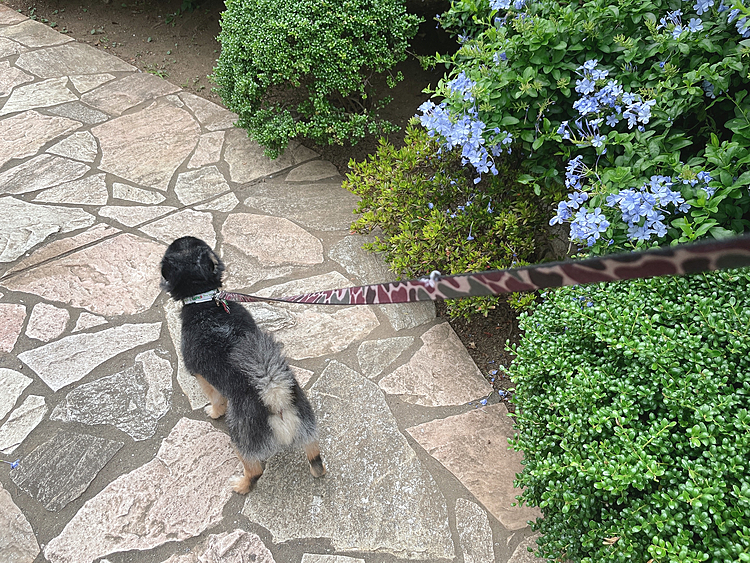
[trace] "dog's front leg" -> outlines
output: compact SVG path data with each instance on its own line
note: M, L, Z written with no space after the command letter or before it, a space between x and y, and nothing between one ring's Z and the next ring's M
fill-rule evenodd
M246 494L253 490L258 480L262 475L263 471L263 464L258 460L246 460L237 451L237 454L243 465L243 476L236 476L231 478L230 483L234 491L240 494Z
M204 378L201 375L197 374L195 376L204 394L211 404L206 406L204 410L209 417L215 419L220 417L226 413L227 405L227 399Z

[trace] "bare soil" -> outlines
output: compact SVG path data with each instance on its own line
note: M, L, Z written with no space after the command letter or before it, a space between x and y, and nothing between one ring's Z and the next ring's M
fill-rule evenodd
M4 4L77 40L110 53L146 72L157 75L186 90L220 105L223 100L214 92L210 78L221 48L217 40L220 30L220 15L224 8L223 0L203 0L196 9L181 14L182 0L0 0ZM388 141L397 145L403 141L403 129L418 107L429 96L422 91L429 86L434 86L443 75L443 68L424 70L415 56L449 52L456 45L441 31L436 29L433 17L450 7L447 0L411 0L425 20L412 44L412 54L396 68L406 77L389 93L394 99L381 113L382 117L400 126L402 131L388 135ZM460 319L450 322L480 369L496 390L508 390L513 386L502 373L501 366L508 366L512 358L506 348L506 341L516 342L519 335L515 313L504 303L485 317L475 317L470 323ZM303 142L337 166L342 175L346 175L350 158L360 162L376 150L378 138L372 135L353 146L323 147ZM502 397L495 392L488 402L494 403ZM444 315L445 307L438 306L439 314ZM506 403L512 392L502 399Z

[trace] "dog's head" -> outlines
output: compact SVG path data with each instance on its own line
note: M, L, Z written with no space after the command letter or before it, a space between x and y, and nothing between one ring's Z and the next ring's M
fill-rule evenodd
M187 236L175 240L167 249L161 263L162 282L161 287L169 293L173 299L179 300L221 287L222 274L225 268L224 264L212 249L203 241L195 237Z

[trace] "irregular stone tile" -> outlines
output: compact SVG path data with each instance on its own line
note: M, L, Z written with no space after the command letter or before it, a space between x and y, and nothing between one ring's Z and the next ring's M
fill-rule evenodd
M460 405L490 394L493 389L483 377L450 325L446 322L431 328L421 337L423 344L409 362L380 380L379 385L387 394L402 395L405 402L432 407L441 406Z
M7 38L18 42L29 48L47 47L69 42L74 40L71 38L61 34L48 26L29 19L27 19L17 24L6 27L0 30L0 35Z
M290 313L292 321L274 332L277 337L284 345L285 354L295 360L325 356L343 351L353 343L363 339L379 325L377 318L369 308L361 307L348 307L331 312L327 312L318 307L295 306L302 310ZM263 315L258 315L257 323L270 331L274 331L274 324L267 325L263 320ZM256 309L269 306L262 304L256 304L249 309L255 315Z
M233 246L246 256L254 258L263 266L288 265L310 265L323 263L323 247L319 240L287 219L246 213L236 213L227 218L222 228L224 244Z
M326 178L339 177L338 170L333 164L328 161L320 160L316 160L305 163L289 172L285 180L288 182L316 182Z
M24 305L18 304L0 304L0 351L10 353L15 345L22 328L23 322L26 316L26 309Z
M47 188L78 179L91 169L83 163L52 155L42 154L8 170L0 175L0 183L3 187L3 192L9 194L22 194Z
M166 248L162 245L130 234L122 234L17 275L0 283L9 289L35 294L49 301L57 301L98 314L109 316L135 314L149 309L159 293L160 274L157 266Z
M390 271L381 255L366 251L361 246L367 242L373 242L374 238L357 235L352 235L343 238L331 248L328 254L330 258L338 263L350 274L360 280L360 285L383 283L395 279L395 274Z
M180 315L181 305L171 299L167 299L164 304L164 309L169 331L177 358L177 380L180 387L190 403L191 409L195 410L202 408L208 404L208 400L202 391L194 376L189 373L185 366L182 354L181 345L181 320Z
M456 524L463 553L464 563L495 563L492 532L486 512L476 504L468 500L459 498L456 502Z
M526 539L518 545L508 562L509 563L539 563L549 560L535 556L534 553L529 551L530 548L535 551L539 548L536 543L536 539L540 536L536 534Z
M133 550L147 550L171 541L181 541L198 535L222 521L222 512L232 493L227 481L231 475L239 471L238 461L226 434L213 428L211 423L182 418L162 443L155 458L141 467L116 479L85 504L68 523L60 534L49 542L44 550L45 557L52 563L88 563L112 553Z
M171 104L177 107L183 108L186 106L185 105L181 98L176 94L168 94L163 98Z
M526 527L528 521L541 516L541 512L536 508L512 506L521 490L513 488L514 476L522 471L522 453L510 450L506 439L514 434L512 421L504 404L496 404L462 414L430 422L407 429L408 433L431 455L456 476L485 508L509 530L517 530Z
M105 174L102 173L82 178L82 179L56 186L41 192L34 199L34 201L50 203L77 204L82 205L103 205L107 203L109 196L105 180Z
M432 321L436 318L435 305L431 300L426 302L404 303L400 303L384 305L379 305L378 307L385 315L396 332L417 327Z
M340 273L336 271L332 271L327 273L306 278L298 279L258 290L253 294L263 297L275 298L284 297L289 297L306 293L318 291L325 291L349 286L351 284L350 280ZM302 311L310 305L298 305L277 303L275 305L289 308L294 311Z
M279 184L263 183L252 186L252 195L243 201L249 207L261 210L271 215L282 216L311 229L322 231L349 230L355 217L352 212L359 198L344 189L338 184Z
M136 68L107 53L82 43L72 42L63 45L45 48L22 53L16 61L16 66L42 79L82 74L98 74L110 72L135 72Z
M243 563L250 561L257 563L275 563L273 556L258 535L239 529L233 531L211 535L203 542L186 554L182 555L173 555L162 563Z
M109 119L108 115L92 108L78 101L76 101L47 109L47 112L79 121L91 125L101 123Z
M389 365L405 350L414 343L414 337L396 337L379 340L362 342L359 347L357 353L358 361L363 374L369 378L373 378L380 374Z
M24 72L19 69L12 67L8 61L0 61L0 97L8 96L16 86L33 81L34 77ZM0 42L0 56L3 56L2 51L2 42Z
M0 368L0 420L4 418L13 407L24 390L31 384L32 380L19 372L6 368Z
M188 112L163 102L156 102L143 110L111 120L93 128L92 133L98 138L102 153L102 158L99 168L136 184L165 191L176 170L192 152L198 140L199 126Z
M4 219L0 224L0 262L9 262L16 259L54 233L62 232L64 233L90 226L95 220L94 216L80 209L31 204L11 197L2 197L0 201L0 215Z
M89 163L93 163L97 156L98 150L98 146L96 140L90 132L86 131L82 131L74 133L47 150L46 152Z
M239 203L239 201L233 193L228 193L205 204L198 205L194 208L198 210L216 211L223 212L228 212L234 209Z
M334 555L328 555L312 554L304 553L302 559L302 563L366 563L363 559Z
M81 96L81 101L95 108L103 111L111 115L119 115L138 104L179 90L179 88L156 76L148 73L133 73L114 81L109 82Z
M15 409L0 429L0 453L7 454L12 454L15 450L38 425L42 420L48 409L47 408L44 397L33 395L29 395L20 406Z
M0 5L0 25L8 25L24 21L28 18L27 17L5 5Z
M146 324L125 324L98 332L71 335L59 340L19 354L18 358L31 368L54 392L62 388L81 379L99 365L123 352L156 340L160 337L162 322Z
M92 314L85 311L80 314L75 326L72 332L77 332L105 324L108 323L106 319L97 315Z
M39 149L49 141L73 131L81 126L80 122L64 118L41 115L37 112L32 110L0 121L0 168L12 159L26 158L37 153ZM3 192L8 193L20 193L33 190L24 190L24 186L16 184L15 189L21 191L13 192L7 191L5 184L10 182L13 177L13 169L2 174ZM18 165L16 169L23 169ZM29 178L23 180L28 182Z
M122 447L124 443L77 432L58 430L52 438L38 447L22 460L18 468L11 473L11 479L19 487L42 504L49 511L58 511L83 494L98 473Z
M263 155L263 148L255 142L250 140L244 130L236 129L231 129L226 132L224 159L229 166L231 180L238 183L248 183L259 178L273 174L311 159L318 157L317 153L304 147L295 141L290 142L285 152L276 159L272 160Z
M38 108L51 106L77 100L77 96L70 91L67 87L67 77L44 80L46 81L16 87L8 100L0 111L0 115L6 115L12 113Z
M113 185L113 198L120 199L144 204L155 205L161 203L166 199L165 196L160 193L142 189L115 182Z
M203 240L211 247L215 247L217 239L213 223L212 213L195 211L191 209L186 209L138 228L145 234L169 244L177 238L187 235L195 236Z
M217 131L201 135L193 156L188 164L188 168L199 168L206 165L218 162L221 156L221 151L223 146L225 133L224 131Z
M83 94L99 86L116 78L113 74L105 73L104 74L90 75L78 75L68 76L73 85L80 94Z
M226 266L224 278L224 287L239 291L243 289L252 287L255 283L287 276L295 269L291 266L269 266L261 267L258 261L249 257L236 247L223 243L220 254Z
M176 207L166 206L155 206L107 206L100 208L98 212L100 216L113 219L124 225L131 227L147 222L176 210Z
M233 126L238 117L237 115L219 106L196 95L185 92L180 92L179 96L193 113L200 124L209 131L214 131L233 128Z
M446 501L430 474L426 471L398 428L397 423L378 387L344 365L334 361L328 365L308 394L318 416L321 430L321 450L329 472L324 479L312 480L301 452L288 452L272 457L256 489L245 501L243 512L249 519L270 531L275 543L308 538L328 538L335 550L387 553L402 558L434 560L442 558L453 559L454 549L448 524ZM305 515L301 518L289 518L289 515Z
M101 378L80 386L69 393L52 412L50 419L65 422L77 422L88 425L109 424L126 433L137 442L154 436L159 419L165 415L171 407L172 387L172 367L169 361L158 356L154 351L150 350L135 357L135 364L115 374Z
M106 238L120 232L118 229L100 223L95 225L83 232L73 236L58 239L38 248L28 257L18 262L1 276L0 280L13 274L14 275L21 271L29 269L49 260L63 255L101 239Z
M58 337L63 333L70 318L70 314L67 310L56 307L54 305L43 303L38 303L33 308L27 326L25 333L28 337L46 342Z
M224 177L215 166L208 166L194 171L186 172L178 175L174 190L180 202L185 205L191 205L218 195L231 189Z
M292 370L296 379L300 386L304 388L307 385L314 374L314 372L300 367L291 365L290 367Z
M33 529L23 513L13 501L10 494L0 484L0 546L5 563L33 563L40 551ZM0 16L4 13L0 11Z

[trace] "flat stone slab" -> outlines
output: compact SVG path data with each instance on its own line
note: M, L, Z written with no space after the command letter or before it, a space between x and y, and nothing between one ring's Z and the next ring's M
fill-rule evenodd
M180 311L182 305L177 303L171 299L167 299L164 305L164 309L169 331L177 358L177 381L184 394L188 399L191 409L195 410L203 407L207 405L208 401L201 389L194 376L189 373L186 368L184 362L181 349L181 324Z
M4 418L13 407L25 389L32 383L31 379L14 370L6 368L0 368L0 420Z
M17 24L9 26L0 30L0 35L18 42L29 48L47 47L73 41L71 37L63 35L46 25L29 19L26 19Z
M93 498L86 502L57 537L53 538L44 549L44 556L52 563L88 563L112 553L134 550L147 550L171 541L181 541L198 535L221 521L224 507L232 494L228 481L231 475L239 472L239 463L226 434L213 428L210 423L182 418L162 443L155 458L141 467L114 480Z
M355 558L344 556L311 554L307 553L302 556L302 563L365 563L364 559Z
M172 365L167 359L161 358L152 350L136 356L134 365L113 375L103 377L78 387L69 393L52 412L50 419L65 422L77 422L89 425L109 424L128 434L135 441L146 440L154 435L159 419L165 415L171 407L172 387Z
M372 382L334 360L325 369L310 391L309 396L319 420L322 454L328 470L326 477L317 481L311 478L302 452L289 452L272 457L255 490L246 500L243 512L249 519L270 531L275 543L306 538L328 538L336 551L359 551L391 554L399 558L435 560L454 558L454 548L448 523L446 502L430 474L425 470L401 433L381 391Z
M10 415L8 419L0 428L0 453L7 454L12 454L16 449L38 425L42 420L48 409L46 405L44 397L36 395L29 395L20 406L15 409Z
M224 177L215 166L207 166L197 170L184 173L178 175L174 190L180 202L184 205L191 205L216 196L225 192L230 191L230 186Z
M414 337L393 337L391 338L362 342L359 346L357 352L358 361L363 374L369 378L373 378L379 375L387 367L405 350L414 342Z
M172 212L178 208L170 206L149 205L139 206L123 206L113 205L100 208L98 212L101 217L113 219L126 226L133 227L148 222Z
M33 200L46 203L61 203L71 205L92 205L97 206L104 205L108 202L109 195L105 179L105 173L90 176L50 188L39 193Z
M164 195L160 193L142 189L116 182L113 185L113 198L139 203L153 205L159 204L166 199Z
M68 79L66 77L49 79L41 82L16 87L8 100L0 110L0 116L32 109L51 106L73 101L78 99L76 95L67 88Z
M0 484L0 551L3 555L3 560L7 563L33 563L40 551L33 529L24 515L12 499L11 495Z
M464 563L495 563L492 532L486 512L476 504L460 497L456 502L456 525L459 535L461 548L463 553Z
M159 294L160 275L156 265L161 261L166 246L128 233L124 233L68 255L6 279L0 283L9 289L31 293L50 301L56 301L87 310L92 313L108 316L134 314L149 309Z
M26 158L35 155L46 143L73 131L81 127L81 122L63 117L43 115L33 110L0 120L0 168L12 159ZM24 193L32 190L14 191L19 189L18 185L10 192L10 186L7 185L14 176L10 170L2 173L3 189L4 193Z
M288 173L285 179L286 182L316 182L328 178L335 178L340 179L337 168L333 164L328 161L322 160L315 160L303 164L295 168Z
M273 556L258 535L239 529L233 531L211 535L203 542L193 549L188 554L172 556L162 563L245 563L249 561L256 563L275 563Z
M83 310L79 316L79 317L72 332L77 332L105 324L108 323L106 319L97 315L94 315Z
M56 432L52 438L41 445L22 460L18 468L11 472L11 480L19 487L42 504L49 511L58 511L83 494L95 477L124 444L120 442L68 430Z
M78 101L68 103L47 109L46 112L56 115L76 120L90 125L94 125L108 120L109 116L102 112L94 109Z
M43 342L48 342L58 337L64 332L70 317L70 313L66 310L50 304L42 303L37 303L33 308L29 319L25 333L28 337L39 340Z
M118 115L139 104L178 91L179 88L160 78L148 73L133 73L116 80L108 82L101 86L86 93L81 96L81 102L112 115Z
M30 75L14 67L12 67L8 61L0 61L0 97L8 96L13 90L17 86L33 81L33 76ZM3 51L2 47L3 43L0 40L0 56L3 56L2 51Z
M18 358L31 368L54 392L62 388L81 379L102 363L125 351L157 340L160 337L162 322L146 324L126 324L97 332L70 335L59 340L19 354Z
M10 353L14 347L20 334L26 315L26 309L24 305L18 304L2 303L0 306L0 351Z
M102 154L100 169L142 186L166 191L169 183L177 169L192 152L198 142L199 126L188 112L163 101L158 101L140 111L125 115L94 127L91 131L98 140Z
M209 101L194 94L183 91L179 93L179 97L192 112L201 125L207 130L212 132L220 130L232 129L236 120L239 119L237 115Z
M521 494L521 490L514 488L513 483L516 474L522 471L522 453L509 449L507 439L514 434L513 425L504 404L496 404L462 414L429 422L407 429L408 433L430 454L459 479L466 487L505 528L512 531L527 527L527 522L541 516L541 512L536 508L513 506L516 496Z
M143 226L139 227L142 232L167 244L183 236L190 235L202 239L211 247L215 247L217 240L216 232L213 225L213 217L211 213L197 211L190 209L185 209Z
M529 551L529 549L536 551L538 548L536 541L540 534L536 534L525 539L517 546L508 562L509 563L541 563L548 560L534 555L533 551Z
M225 131L216 131L210 133L204 134L200 136L198 144L192 157L188 164L188 168L199 168L205 165L217 163L220 159L224 141Z
M492 388L478 369L455 333L448 323L442 323L431 328L421 337L423 345L408 362L380 380L379 385L386 393L403 396L403 400L409 403L432 407L441 406L461 405L490 394Z
M22 194L40 190L78 179L90 170L89 166L83 163L53 155L43 154L10 169L0 175L0 183L3 187L4 193L13 194Z
M8 25L24 21L28 18L22 14L14 10L9 7L4 5L0 5L0 25Z
M136 68L107 53L82 43L72 42L58 46L50 47L22 53L16 61L16 66L42 79L84 74L95 74L111 72L135 72Z
M73 75L68 77L77 91L81 94L83 94L95 88L116 78L114 75L108 73L89 75Z
M47 152L53 154L89 163L93 163L97 156L98 152L98 146L96 140L90 132L86 131L81 131L72 134L47 150Z

